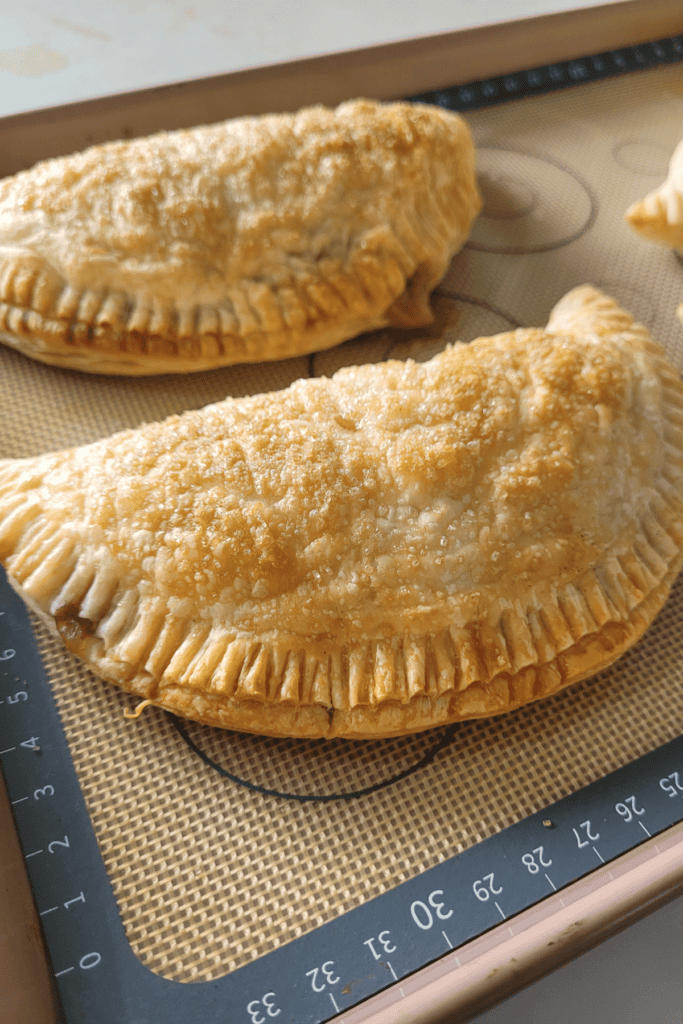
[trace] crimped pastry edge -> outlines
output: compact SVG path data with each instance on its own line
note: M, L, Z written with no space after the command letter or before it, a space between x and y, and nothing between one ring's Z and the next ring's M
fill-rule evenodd
M268 295L248 296L248 288L234 289L234 305L228 298L218 307L197 306L188 310L164 310L141 300L130 302L123 295L89 291L75 294L66 282L59 291L45 283L53 274L50 268L36 268L28 277L20 260L0 266L0 341L40 362L94 373L134 376L193 372L240 363L282 359L332 347L363 332L379 329L404 319L408 327L430 322L430 316L409 315L410 293L415 310L427 302L431 289L445 272L451 253L444 248L442 267L427 274L419 252L406 254L401 267L389 248L371 253L357 253L347 268L336 267L321 271L317 300L304 288L268 289ZM278 309L284 326L275 332L264 323L274 307ZM287 327L285 317L292 318L295 310L302 327ZM344 319L335 318L330 305L344 306ZM240 314L240 307L249 308L251 325ZM19 290L25 294L30 305L21 305ZM442 224L438 233L445 239L448 225Z
M9 574L9 583L31 609L95 675L149 704L203 725L278 737L313 738L377 739L410 734L458 722L497 716L550 696L609 667L640 639L666 602L672 585L683 564L683 548L656 588L634 607L625 621L609 621L598 631L584 635L579 641L543 664L527 666L515 674L499 673L484 681L473 682L461 692L450 688L437 695L418 694L403 703L389 696L379 704L360 704L352 708L337 708L320 704L268 703L247 697L239 701L208 694L187 687L168 685L163 694L155 694L144 672L127 679L127 666L122 663L116 666L120 671L112 672L113 660L100 658L97 653L101 643L92 638L82 644L66 638L55 622ZM297 655L306 657L306 649L299 649Z
M643 237L658 244L676 249L683 249L683 141L675 149L671 157L667 177L664 182L641 199L630 205L625 213L625 219L631 228Z

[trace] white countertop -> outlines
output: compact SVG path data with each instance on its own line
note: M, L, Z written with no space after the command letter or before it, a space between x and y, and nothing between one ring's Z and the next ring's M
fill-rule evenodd
M0 117L120 93L317 56L535 16L592 7L594 3L569 3L565 0L423 0L418 4L405 0L281 0L113 0L2 0L0 7Z

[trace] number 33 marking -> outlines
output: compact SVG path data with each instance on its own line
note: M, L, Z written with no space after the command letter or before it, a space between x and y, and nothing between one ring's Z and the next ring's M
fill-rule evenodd
M282 1011L278 1008L276 1008L273 1001L275 996L275 992L268 992L259 1000L254 1000L249 1003L247 1007L247 1011L251 1018L252 1024L265 1024L266 1018L260 1011L264 1008L268 1017L276 1017Z

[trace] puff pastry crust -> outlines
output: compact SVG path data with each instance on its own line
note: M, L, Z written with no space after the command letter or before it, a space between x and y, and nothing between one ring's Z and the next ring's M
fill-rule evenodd
M641 200L636 202L629 207L625 215L627 221L632 228L648 240L676 249L683 249L683 140L675 150L671 158L667 177L665 181Z
M466 239L480 205L470 132L461 117L431 105L355 100L332 110L318 106L294 113L240 118L219 124L93 147L82 153L45 162L0 183L0 340L41 361L93 372L133 375L192 371L241 362L278 359L328 347L360 333L390 324L412 326L430 322L429 295Z
M0 555L15 588L94 672L158 706L208 724L273 735L364 737L403 734L462 719L496 715L554 692L607 666L639 638L662 605L683 560L683 382L646 331L604 294L583 286L557 304L545 329L523 329L449 348L426 363L395 361L340 370L331 378L300 380L284 391L225 401L72 450L0 463Z

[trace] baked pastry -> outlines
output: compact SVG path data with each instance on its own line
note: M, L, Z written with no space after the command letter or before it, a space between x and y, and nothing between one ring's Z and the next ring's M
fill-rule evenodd
M683 140L677 147L672 155L666 180L643 199L631 205L625 215L627 221L634 230L649 240L676 249L683 249Z
M333 377L301 380L280 392L224 401L72 450L0 463L0 555L14 587L94 672L152 703L203 723L273 735L371 737L401 734L464 719L496 715L554 692L607 666L638 639L663 604L683 558L683 384L647 331L599 291L583 286L557 304L546 329L523 329L448 348L427 363L393 361L339 370Z
M683 255L683 140L673 152L666 181L642 200L632 204L626 212L626 220L636 231L649 240L674 249ZM679 319L683 320L683 303L676 310Z
M467 236L480 205L470 133L461 117L434 106L357 100L332 110L317 106L296 113L242 118L219 124L94 147L73 156L47 161L0 183L0 340L41 361L93 372L133 375L193 371L240 362L278 359L329 347L360 333L390 324L412 326L430 322L429 296Z

